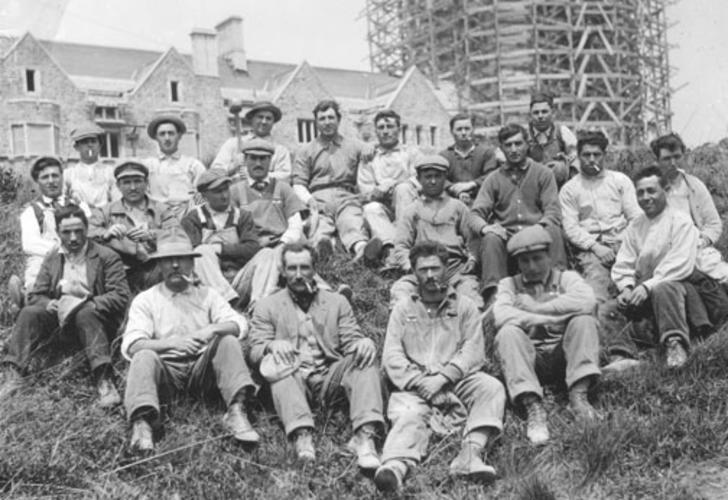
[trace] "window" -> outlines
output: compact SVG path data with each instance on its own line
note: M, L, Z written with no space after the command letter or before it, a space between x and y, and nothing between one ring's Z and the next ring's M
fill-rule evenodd
M180 93L179 82L177 81L170 81L170 100L173 102L179 102L180 100Z
M25 69L25 88L27 93L37 93L39 85L38 84L38 74L36 70L32 69Z
M416 143L417 145L421 145L422 139L422 126L418 125L415 127Z
M403 124L401 127L401 141L399 141L403 144L407 144L408 126L409 125Z
M430 146L435 146L437 141L436 142L437 132L437 127L435 126L430 126Z
M12 151L15 156L23 156L47 154L55 154L58 149L58 128L50 124L42 124L27 123L23 124L11 124Z
M297 119L298 143L308 143L312 141L318 135L314 119Z
M95 120L100 122L109 121L120 121L120 116L119 110L117 107L109 106L99 106L95 108Z
M100 157L105 158L120 158L120 152L119 148L120 142L120 133L113 131L107 131L104 135L101 147L100 153Z

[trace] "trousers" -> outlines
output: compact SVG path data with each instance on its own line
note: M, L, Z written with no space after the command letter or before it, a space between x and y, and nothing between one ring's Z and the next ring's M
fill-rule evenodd
M239 296L225 277L220 267L220 261L212 245L203 244L196 247L195 251L199 252L202 256L195 258L194 270L202 283L214 289L227 301L235 299Z
M322 208L319 213L318 223L310 238L314 246L323 238L332 238L337 231L339 238L346 249L351 251L356 243L368 240L361 204L357 196L344 189L334 187L318 190L311 194Z
M353 356L349 355L330 364L320 378L315 374L305 379L297 371L290 375L270 384L271 393L276 413L281 420L287 435L300 428L315 426L307 395L314 399L318 399L324 406L333 404L339 389L343 389L348 400L350 417L353 429L358 429L362 424L373 423L383 424L383 402L379 368L376 364L360 370L353 364Z
M369 229L371 236L379 238L386 245L393 245L396 237L396 230L393 221L400 217L404 209L415 201L418 196L417 188L412 182L406 181L398 184L393 188L392 192L391 203L388 205L379 201L373 201L368 203L363 206L363 214L366 224Z
M391 394L388 407L388 418L393 423L383 446L382 461L408 459L418 462L425 456L432 431L429 422L433 409L432 404L413 391L399 391ZM495 378L482 372L477 372L468 375L457 383L452 389L453 394L458 398L468 412L464 428L464 436L474 430L485 427L493 429L499 433L502 429L506 395L502 384Z
M109 341L106 330L111 330L116 321L101 316L91 302L87 302L75 314L65 328L61 331L56 313L47 311L44 306L34 305L27 306L22 309L18 317L10 339L8 343L8 351L4 361L15 365L21 372L27 370L33 351L41 341L57 334L61 339L77 338L83 348L92 370L111 362Z
M517 325L507 324L500 329L495 338L495 349L500 362L511 401L515 403L522 394L534 393L543 398L543 389L538 379L552 379L556 376L561 377L565 369L565 381L568 388L576 382L586 377L600 375L599 362L599 337L595 318L590 315L577 315L568 320L562 339L557 345L538 348L531 339L526 331Z
M247 387L255 387L249 369L244 359L241 345L237 338L231 335L214 338L203 353L190 359L163 359L158 353L147 349L141 350L134 354L128 371L124 401L128 419L131 419L135 412L142 408L152 408L158 415L160 408L160 393L168 394L173 390L179 391L184 390L203 396L216 388L220 393L225 404L229 406L240 391Z

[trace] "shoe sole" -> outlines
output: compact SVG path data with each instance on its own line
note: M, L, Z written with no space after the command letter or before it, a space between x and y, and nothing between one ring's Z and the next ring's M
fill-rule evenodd
M458 472L452 473L453 476L462 478L472 482L487 484L494 482L497 478L497 475L495 469L490 467L486 470L474 472Z
M395 473L391 470L387 469L383 469L375 475L374 480L375 485L379 491L384 492L394 492L398 491L399 487L399 482L397 477Z

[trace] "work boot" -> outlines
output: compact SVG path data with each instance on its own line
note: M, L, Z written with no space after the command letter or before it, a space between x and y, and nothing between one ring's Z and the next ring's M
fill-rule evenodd
M330 259L334 252L334 248L333 243L328 237L323 237L316 243L316 253L319 261L326 261Z
M259 435L255 430L249 421L241 403L236 401L231 404L223 418L223 424L226 429L233 434L235 440L247 443L258 443L260 439Z
M101 408L111 408L121 403L121 398L111 379L107 376L101 376L97 383L97 390L99 398L98 403Z
M533 394L528 400L524 401L527 413L527 436L531 443L535 445L541 445L546 443L550 438L547 423L547 415L542 403L541 398Z
M400 490L407 472L407 464L399 460L389 460L379 467L376 471L374 478L375 485L379 491L393 493Z
M583 378L572 385L569 391L570 408L576 419L587 422L592 422L599 419L599 414L589 402L588 397L589 380L587 378Z
M312 437L311 430L307 428L302 428L295 431L294 438L294 445L297 455L297 459L303 462L314 462L316 458L316 455Z
M451 476L462 477L471 481L489 483L496 479L496 472L493 466L485 464L481 457L482 451L481 447L473 443L463 443L460 451L456 458L451 462L449 472Z
M153 438L151 425L143 418L138 418L132 422L132 435L130 443L131 448L138 452L151 452L154 448Z
M352 437L347 444L347 449L351 452L357 455L357 464L361 469L374 470L380 467L381 463L378 456L374 442L374 438L375 432L371 425L365 424L360 427Z
M644 362L617 354L611 356L608 364L601 368L602 375L607 376L614 375L628 371L641 366Z
M679 336L670 336L665 342L665 350L666 364L668 368L678 368L683 366L687 361L688 355Z
M2 375L0 379L0 402L11 396L22 386L23 380L23 376L14 365L7 363L3 367Z

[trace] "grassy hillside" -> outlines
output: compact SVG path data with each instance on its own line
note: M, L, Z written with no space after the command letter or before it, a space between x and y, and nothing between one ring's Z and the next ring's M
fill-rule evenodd
M221 423L222 407L182 397L167 407L166 431L155 456L143 459L129 455L127 448L128 432L122 411L104 412L94 406L95 394L84 359L54 345L45 349L23 391L10 401L0 402L0 494L9 498L45 496L52 498L371 498L377 496L372 481L358 472L354 458L341 452L350 434L345 412L318 412L317 461L314 466L299 467L270 408L259 408L255 416L264 439L257 449L244 449L225 436ZM458 451L458 435L431 443L430 455L406 482L405 498L514 498L518 499L583 498L645 498L678 499L723 498L728 489L728 397L728 333L723 331L696 347L686 367L673 373L653 364L620 379L602 381L595 394L595 404L607 417L602 423L576 426L565 407L566 395L557 388L546 397L553 439L547 447L533 448L525 439L525 421L508 408L504 435L493 446L487 460L497 468L501 479L487 487L449 480L446 467ZM380 342L386 326L389 281L339 257L322 272L328 280L349 282L356 293L354 307L365 331ZM4 285L10 273L20 270L19 237L16 221L19 204L29 196L24 187L18 199L2 199L0 226L0 282ZM695 173L707 182L723 214L728 210L728 185L725 171L726 149L705 146L694 153ZM611 156L613 164L626 172L651 159L646 151L625 151ZM6 313L7 293L0 291L2 338L9 334L10 318ZM116 364L120 382L127 366L121 359Z

